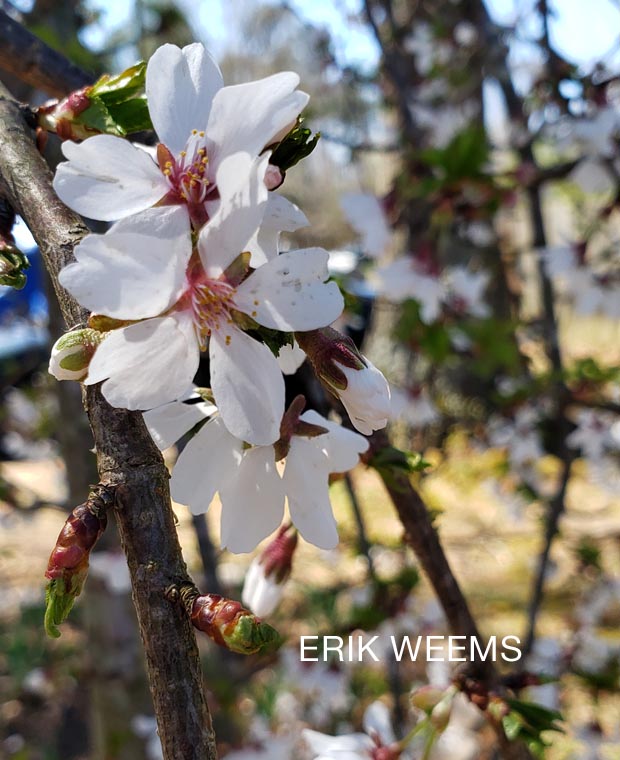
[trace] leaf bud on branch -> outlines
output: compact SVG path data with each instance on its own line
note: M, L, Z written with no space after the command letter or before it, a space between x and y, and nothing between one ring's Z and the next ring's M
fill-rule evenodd
M90 553L107 526L107 510L115 501L115 489L108 486L98 485L93 488L87 501L75 508L65 522L50 556L45 576L50 581L46 590L46 608L44 624L48 635L55 638L61 636L57 626L65 620L69 613L77 596L81 593L88 571Z
M248 610L244 608L240 602L226 598L216 594L201 594L193 584L182 584L178 589L178 593L187 610L194 627L204 633L217 644L235 653L248 655L273 650L279 646L281 639L277 631Z

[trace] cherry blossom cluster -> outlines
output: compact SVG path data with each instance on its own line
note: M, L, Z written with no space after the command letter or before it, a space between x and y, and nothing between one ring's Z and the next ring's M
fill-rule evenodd
M351 469L368 445L364 438L298 406L286 412L283 370L291 372L306 358L293 336L310 351L315 342L304 337L329 326L343 311L343 298L336 283L328 281L327 252L319 248L279 251L279 234L308 224L303 212L272 189L283 182L283 171L269 163L273 150L295 126L309 96L298 89L299 76L289 71L244 84L224 87L220 69L200 43L182 48L167 44L158 49L147 64L145 89L150 117L159 141L154 151L112 135L96 135L79 143L63 142L66 162L59 165L53 185L62 200L81 215L113 224L104 234L90 234L75 248L75 260L60 272L60 283L92 314L86 327L63 335L53 348L49 371L59 379L77 379L88 385L102 383L102 393L111 406L142 411L157 443L165 448L202 422L202 427L182 453L172 477L172 497L202 513L217 492L223 504L222 541L231 551L250 551L281 523L286 498L293 522L304 538L327 549L338 542L328 494L328 473ZM352 347L339 378L328 389L354 411L352 424L365 435L386 424L390 389L380 372ZM193 382L202 355L208 351L211 386L201 398L193 394ZM310 358L318 374L331 360L329 350Z

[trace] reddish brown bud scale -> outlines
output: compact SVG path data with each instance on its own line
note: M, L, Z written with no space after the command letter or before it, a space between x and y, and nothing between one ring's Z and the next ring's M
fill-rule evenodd
M205 633L214 641L222 646L226 646L224 635L234 627L235 621L241 614L251 614L244 609L240 602L228 599L216 594L206 594L197 597L192 605L191 620L194 627Z
M92 501L90 500L75 508L66 521L59 535L55 546L51 554L45 576L50 579L59 578L66 572L76 568L85 560L87 561L89 553L105 529L107 522L107 516L104 510L97 515L93 511Z
M279 634L270 626L259 619L239 602L214 594L196 595L190 594L185 596L185 601L189 609L191 621L194 627L207 635L217 644L231 651L241 654L253 654L278 645L280 640Z
M114 501L114 490L103 486L93 488L87 501L74 509L67 519L52 550L45 575L49 580L46 593L45 627L48 635L55 637L61 636L57 626L65 620L73 605L74 600L81 592L88 570L90 553L108 524L106 510Z

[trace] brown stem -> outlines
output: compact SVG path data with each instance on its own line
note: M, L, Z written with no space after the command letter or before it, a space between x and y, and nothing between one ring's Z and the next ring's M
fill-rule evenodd
M67 93L91 83L95 78L69 62L65 57L48 46L7 15L4 11L0 10L0 68L11 74L24 83L58 98L64 97Z
M161 456L151 439L139 413L110 407L102 396L98 386L89 386L84 392L84 401L95 441L99 474L102 483L116 485L121 507L116 510L118 527L131 574L133 597L146 655L149 680L165 760L215 760L217 753L211 719L204 694L199 656L190 621L182 609L165 599L164 591L172 583L185 579L187 575L176 532L169 494L168 475ZM58 284L58 271L73 258L73 248L87 232L82 220L62 204L53 191L51 172L37 151L17 105L0 83L0 186L11 204L24 218L40 248L68 326L84 323L88 313Z
M558 490L547 506L543 547L538 558L537 569L532 588L528 611L528 626L524 645L522 650L524 659L531 651L534 643L536 632L536 625L543 598L545 578L549 562L553 541L559 530L559 521L565 510L565 498L571 470L572 457L568 456L563 461L563 466L560 483Z
M465 597L451 568L427 507L417 490L413 487L407 474L396 475L392 472L390 478L381 478L405 530L405 540L414 553L431 584L446 616L450 630L455 635L482 639ZM485 661L468 663L464 675L480 680L488 690L498 687L499 675L492 660ZM532 755L524 744L508 740L500 724L494 726L502 755L507 760L531 760ZM379 430L371 436L371 453L390 445L385 431Z

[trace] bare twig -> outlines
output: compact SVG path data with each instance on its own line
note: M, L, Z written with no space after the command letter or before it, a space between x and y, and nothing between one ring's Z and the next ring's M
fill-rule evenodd
M538 559L537 569L533 584L528 610L528 629L522 651L524 658L531 652L535 638L537 621L543 597L544 587L553 541L559 530L559 521L565 510L565 502L566 492L570 476L571 466L573 457L568 454L563 461L559 488L547 507L543 547Z
M94 436L99 474L102 483L116 486L121 501L116 516L122 543L131 573L133 596L146 655L149 680L165 760L214 760L217 756L214 733L203 689L199 657L190 621L182 609L164 599L165 587L187 577L175 528L169 495L168 474L160 454L151 439L139 413L110 407L102 397L99 386L89 386L84 393L84 402ZM67 324L82 323L88 315L71 296L58 285L58 271L73 258L73 249L87 231L80 218L62 204L53 191L50 171L36 149L19 109L5 88L0 84L0 187L10 202L25 220L39 246Z

